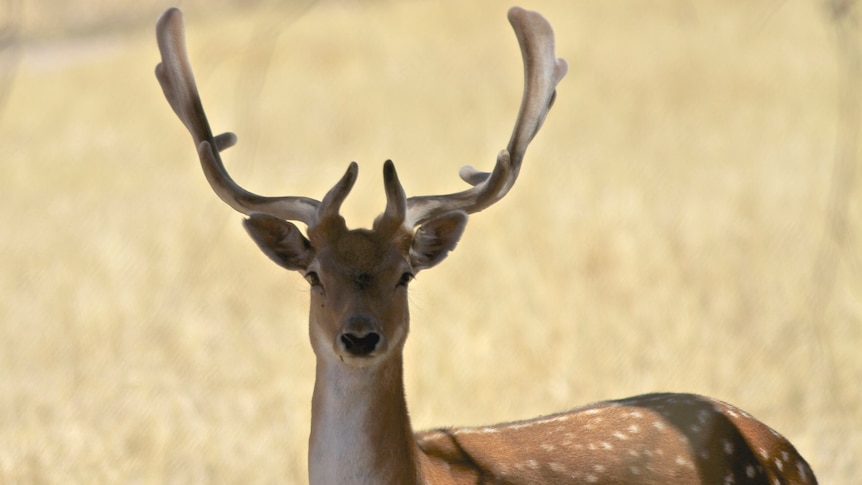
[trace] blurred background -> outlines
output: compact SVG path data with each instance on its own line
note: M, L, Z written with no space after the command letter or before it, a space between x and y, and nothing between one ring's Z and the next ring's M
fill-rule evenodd
M368 226L384 205L380 167L387 157L395 161L408 195L461 191L457 170L463 163L489 168L507 141L520 100L522 76L519 48L504 15L510 5L496 1L225 1L0 0L0 483L304 483L314 362L307 336L307 284L269 262L245 235L238 215L220 202L205 183L189 136L165 102L152 72L158 58L153 24L169 5L184 9L191 60L214 131L236 131L240 143L225 153L226 164L239 182L257 193L322 196L353 159L360 163L360 178L343 210L352 226ZM597 401L653 391L704 393L740 406L792 439L824 483L857 483L862 475L862 296L860 156L860 8L855 1L621 1L528 0L522 6L542 12L556 29L558 54L571 65L546 124L529 150L519 182L505 200L473 218L457 250L439 268L423 273L411 287L412 333L406 349L407 393L415 428L483 424L545 414Z

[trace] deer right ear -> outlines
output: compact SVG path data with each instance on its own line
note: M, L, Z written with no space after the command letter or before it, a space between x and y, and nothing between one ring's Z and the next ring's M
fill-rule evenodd
M259 213L252 213L243 223L246 230L254 241L267 256L278 265L290 270L305 270L311 263L315 254L310 242L305 238L294 224L270 215Z

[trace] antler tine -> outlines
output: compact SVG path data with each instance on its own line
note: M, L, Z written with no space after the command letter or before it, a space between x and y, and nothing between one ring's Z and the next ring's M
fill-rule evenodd
M524 63L524 90L518 116L507 148L499 153L494 170L490 173L479 171L470 166L461 167L460 178L474 186L464 191L446 195L420 196L408 198L408 214L405 224L414 227L448 211L461 210L471 213L479 212L492 205L506 195L516 181L527 146L539 130L555 99L557 85L567 72L566 61L556 57L553 31L549 23L539 13L516 7L509 9L508 17L518 39Z
M268 197L257 195L242 188L227 173L219 153L236 143L236 136L229 132L214 137L200 99L185 45L184 30L181 10L172 7L162 15L157 24L157 38L162 61L156 66L156 74L165 96L174 111L190 132L196 145L204 173L213 190L223 201L236 210L245 214L260 212L284 219L300 221L312 226L316 221L319 201L304 197L285 196L281 197Z
M384 164L383 175L384 173L384 185L387 203L384 213L375 220L374 227L383 233L390 234L394 232L403 226L407 213L407 200L405 192L399 180L394 164L391 160L387 160Z

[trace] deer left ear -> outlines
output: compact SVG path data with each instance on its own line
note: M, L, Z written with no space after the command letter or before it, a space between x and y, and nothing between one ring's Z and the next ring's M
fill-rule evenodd
M459 210L446 213L431 220L420 226L414 236L409 253L411 265L415 271L431 268L443 260L457 244L466 226L467 220L467 213Z

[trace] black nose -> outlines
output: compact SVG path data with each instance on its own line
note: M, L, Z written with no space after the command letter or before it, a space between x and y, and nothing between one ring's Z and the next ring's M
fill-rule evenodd
M353 333L345 333L341 335L340 340L345 350L349 353L355 356L366 356L372 353L376 348L380 340L380 335L375 332L369 332L361 336Z

